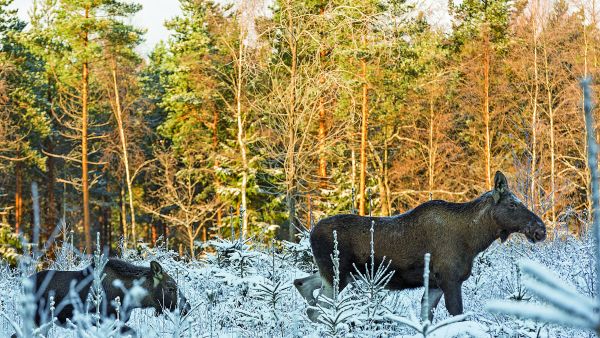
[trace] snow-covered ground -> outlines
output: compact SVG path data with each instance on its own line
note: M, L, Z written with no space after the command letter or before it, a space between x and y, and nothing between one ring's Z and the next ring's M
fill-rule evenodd
M396 292L379 292L382 302L378 308L355 288L346 290L340 294L341 309L347 304L342 316L349 316L336 327L320 323L313 323L306 316L306 304L291 283L296 278L306 276L313 268L307 243L278 245L274 251L271 246L247 245L226 241L212 242L213 253L193 262L179 260L175 253L160 249L148 248L128 252L126 259L136 264L148 266L150 260L157 260L174 277L192 305L193 310L185 320L176 314L154 316L153 310L136 310L128 323L144 338L163 337L316 337L335 335L349 337L422 337L420 333L401 322L409 322L419 325L421 289ZM427 337L593 337L594 333L492 314L485 310L486 302L496 299L510 299L536 303L536 298L523 289L517 263L522 257L538 261L555 272L564 280L574 285L583 294L592 295L594 286L592 242L567 236L533 245L514 235L512 239L503 244L497 242L476 258L472 275L463 286L464 309L469 313L465 321L448 325L433 332ZM14 331L9 321L22 326L22 309L21 272L4 266L0 270L0 337L9 337ZM48 337L104 337L109 330L88 329L78 331L56 327L50 330ZM68 261L69 254L62 254L54 266L58 268L81 268L86 262ZM442 301L435 314L433 326L450 318Z

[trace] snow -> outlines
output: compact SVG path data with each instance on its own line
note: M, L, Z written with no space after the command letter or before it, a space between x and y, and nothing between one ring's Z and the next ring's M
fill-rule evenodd
M335 323L338 336L363 337L377 336L398 337L421 337L425 327L429 337L569 337L588 336L597 316L597 308L593 296L595 275L593 258L589 251L593 241L587 237L581 240L569 236L533 245L517 236L502 244L497 242L475 259L472 276L462 285L465 315L452 317L446 311L443 298L435 312L433 323L424 323L420 321L422 288L397 292L382 292L377 298L377 311L372 312L362 287L351 287L340 293L338 301L341 310ZM175 252L144 246L138 251L128 251L125 258L135 264L148 266L150 260L157 260L178 284L192 306L192 311L185 317L175 313L166 313L156 317L153 310L135 310L127 324L145 338L164 337L320 337L331 335L331 328L321 322L311 322L306 315L307 304L293 286L293 280L313 273L314 265L310 260L310 248L305 240L298 243L283 243L274 255L270 246L224 240L211 242L212 253L191 262L179 259ZM8 337L18 329L26 328L28 323L23 321L23 313L27 300L22 294L22 272L0 265L0 337ZM94 337L117 336L114 324L107 321L98 329L84 324L87 319L74 318L72 326L77 329L67 329L51 325L47 338ZM69 257L64 249L57 259L62 268L80 269L87 262ZM136 299L143 290L134 289L130 296ZM500 310L508 315L493 314L487 310ZM517 319L512 315L523 315L531 319ZM564 325L546 324L550 321Z

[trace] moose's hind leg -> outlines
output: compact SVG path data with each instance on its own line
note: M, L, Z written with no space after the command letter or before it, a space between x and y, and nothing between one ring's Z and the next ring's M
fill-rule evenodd
M307 301L309 305L314 305L316 300L314 296L314 291L319 288L321 288L322 283L321 282L321 278L318 272L304 278L294 279L294 285L303 298Z
M429 321L433 320L434 311L438 304L441 299L443 292L440 288L436 287L428 288L429 292L428 299L428 304L424 304L425 299L424 298L424 294L421 302L422 306L427 306L429 311L428 315Z

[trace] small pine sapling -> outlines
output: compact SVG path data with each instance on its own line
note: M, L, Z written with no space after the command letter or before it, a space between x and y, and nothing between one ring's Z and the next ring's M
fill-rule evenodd
M330 256L333 263L333 269L334 275L332 289L333 293L331 298L324 295L320 295L316 306L320 314L317 320L325 326L325 332L327 336L334 337L344 336L348 329L346 324L352 317L363 311L360 307L360 302L352 298L350 293L348 292L349 288L339 291L340 276L339 265L339 255L337 235L337 231L333 230L334 246L333 254Z
M104 291L103 285L103 281L106 276L104 269L108 261L104 254L101 250L100 239L100 234L101 233L97 232L96 245L96 249L94 253L93 262L93 279L91 292L90 294L92 303L95 307L95 315L94 315L97 327L99 327L101 318L102 318L101 307L102 302L105 296Z
M257 298L268 303L272 312L274 319L279 322L279 318L277 306L283 297L287 296L287 292L291 286L280 277L277 271L275 250L274 246L274 242L272 242L271 251L272 261L271 268L270 279L266 279L263 283L258 284L256 288Z
M386 257L383 257L381 263L375 268L374 232L375 221L372 221L370 231L370 264L365 263L364 270L364 274L357 266L353 264L356 274L352 274L353 284L360 298L365 303L366 319L371 323L382 318L385 309L381 306L388 294L386 287L393 275L395 271L389 271L391 261L385 262Z

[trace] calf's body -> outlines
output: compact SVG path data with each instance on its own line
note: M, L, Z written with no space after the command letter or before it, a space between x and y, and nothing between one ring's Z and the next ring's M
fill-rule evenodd
M178 308L184 315L191 308L185 298L179 291L175 282L162 268L159 263L152 261L150 267L137 266L118 259L109 259L102 272L105 276L102 282L102 302L100 308L101 315L106 318L116 317L117 311L114 301L118 296L122 305L119 310L120 321L126 322L134 308L154 308L158 314L165 309L173 310ZM66 324L68 319L72 320L76 310L84 313L87 307L89 313L96 313L95 306L87 301L92 289L94 277L93 272L93 266L89 266L82 270L73 271L43 270L29 277L32 287L35 305L35 324L39 326L52 320L50 308L51 296L54 301L54 316L60 326ZM134 299L127 305L125 290L130 290L137 281L141 284L138 285L146 291L142 299ZM118 280L120 281L120 288L113 283ZM126 326L124 330L132 332Z

